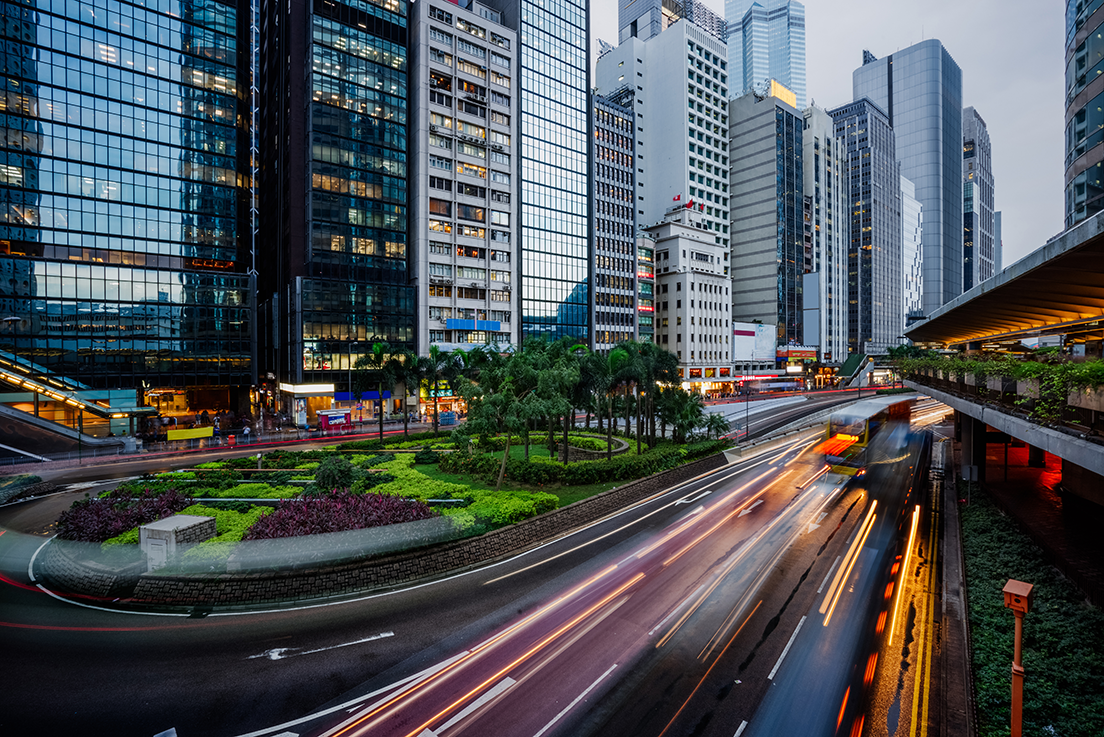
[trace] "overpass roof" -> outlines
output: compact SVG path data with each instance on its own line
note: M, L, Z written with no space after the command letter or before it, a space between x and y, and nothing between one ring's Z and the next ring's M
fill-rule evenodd
M1104 325L1104 218L1097 215L1052 239L1036 251L938 309L924 321L906 330L906 335L916 343L940 343L950 346L974 342L1013 342L1042 335L1096 332L1098 340Z

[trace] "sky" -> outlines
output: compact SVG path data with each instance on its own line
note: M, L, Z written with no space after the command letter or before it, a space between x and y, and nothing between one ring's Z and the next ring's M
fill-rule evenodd
M861 64L863 48L880 58L926 39L939 39L963 71L963 107L973 106L987 123L992 145L996 209L1003 212L1004 268L1031 253L1064 228L1064 3L1060 0L804 0L806 11L807 94L810 102L827 110L852 101L852 71ZM617 0L591 0L592 36L617 44ZM711 9L723 15L723 0L704 0Z

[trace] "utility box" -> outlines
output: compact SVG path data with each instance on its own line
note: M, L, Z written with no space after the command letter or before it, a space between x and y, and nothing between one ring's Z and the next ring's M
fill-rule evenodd
M187 515L174 515L140 527L140 547L147 557L147 570L152 571L162 567L189 548L216 535L216 522L214 517Z

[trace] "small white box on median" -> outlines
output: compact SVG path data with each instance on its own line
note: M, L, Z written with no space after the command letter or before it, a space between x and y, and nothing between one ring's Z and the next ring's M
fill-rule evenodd
M147 557L149 572L161 568L178 555L194 545L216 536L216 525L215 518L211 517L188 515L174 515L140 527L140 547Z

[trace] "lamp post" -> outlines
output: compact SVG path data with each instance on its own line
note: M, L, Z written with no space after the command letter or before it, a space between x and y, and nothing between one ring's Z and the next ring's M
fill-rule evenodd
M1023 616L1029 611L1033 601L1033 585L1023 582L1010 579L1003 588L1004 606L1013 610L1015 617L1015 629L1014 656L1012 670L1011 737L1022 737L1022 712L1023 684L1025 673L1021 660Z

